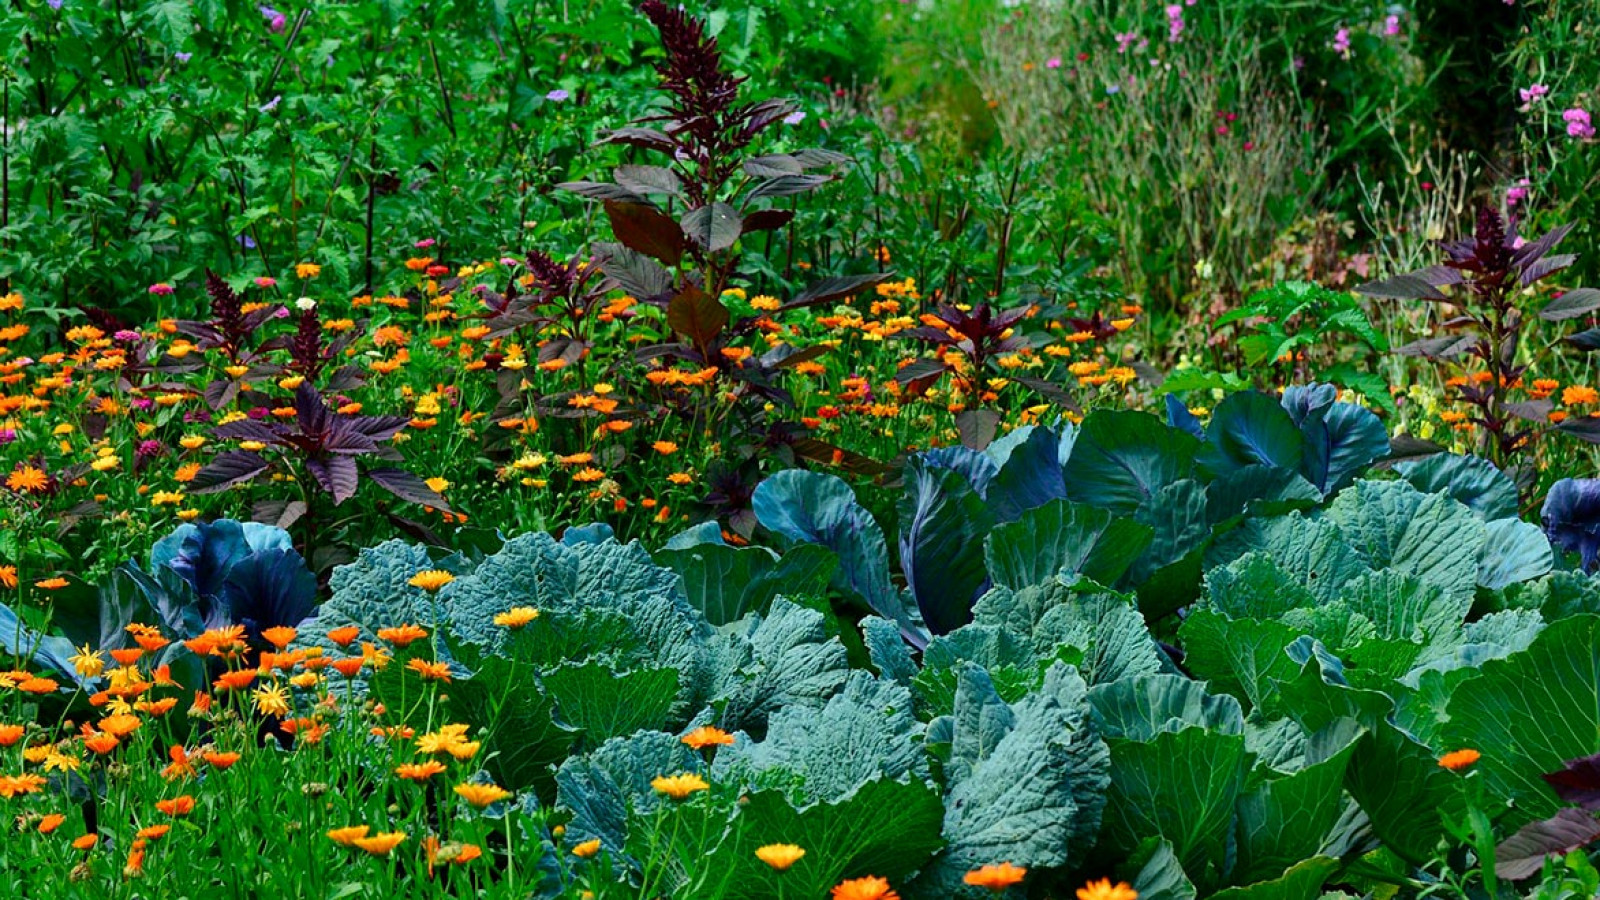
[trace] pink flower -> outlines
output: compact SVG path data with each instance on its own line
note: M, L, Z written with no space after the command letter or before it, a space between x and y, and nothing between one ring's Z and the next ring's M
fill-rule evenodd
M1183 7L1175 4L1165 7L1165 12L1168 18L1169 36L1169 42L1177 42L1185 28L1183 17Z
M258 287L267 288L273 287L277 284L276 279L268 276L263 276L255 278L254 282Z
M1048 69L1059 69L1062 65L1062 60L1058 55L1050 58L1046 61L1045 66Z
M1343 58L1348 59L1350 55L1350 37L1349 28L1341 27L1336 30L1331 47L1333 50Z
M1133 44L1139 40L1139 36L1137 32L1129 31L1131 32L1118 33L1115 37L1118 43L1118 53L1126 53Z
M1400 32L1399 16L1392 14L1386 17L1384 32L1385 36L1397 36Z
M174 293L174 289L171 285L164 283L157 283L149 286L148 293L155 295L170 295Z
M1519 89L1519 97L1524 104L1531 104L1539 101L1545 97L1549 92L1548 86L1541 84L1534 84L1529 87L1524 89Z
M1512 208L1528 197L1530 182L1525 177L1517 181L1513 186L1507 189L1505 201L1507 208Z
M1596 132L1591 122L1590 114L1586 110L1579 108L1572 108L1563 112L1562 117L1567 124L1567 132L1569 136L1584 139L1594 138Z
M436 241L434 238L425 238L414 243L414 247L420 249L424 249L435 245Z

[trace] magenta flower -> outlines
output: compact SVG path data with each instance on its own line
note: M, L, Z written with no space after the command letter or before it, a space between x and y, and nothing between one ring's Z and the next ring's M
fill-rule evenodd
M1348 28L1341 27L1336 30L1332 43L1332 48L1337 54L1346 59L1349 58L1351 49L1350 40L1350 33Z
M1130 31L1129 32L1119 33L1115 35L1118 45L1118 53L1126 53L1130 47L1139 40L1138 32Z
M262 276L254 279L254 283L259 287L264 288L270 288L276 286L277 283L275 279L269 276Z
M1548 86L1541 84L1534 84L1529 87L1524 89L1519 89L1519 96L1522 102L1530 105L1543 99L1549 92Z
M1567 132L1569 136L1582 139L1589 139L1594 137L1596 132L1592 124L1590 115L1586 110L1579 108L1572 108L1563 112L1562 117L1567 124Z
M1400 23L1399 16L1392 14L1386 17L1384 32L1385 36L1397 36L1400 32Z
M262 5L257 8L268 24L270 30L274 33L281 33L284 29L286 25L286 17L280 12L267 5Z
M1513 208L1528 197L1530 184L1528 178L1521 178L1514 185L1507 189L1505 203L1508 209Z
M1047 69L1059 69L1062 65L1062 59L1058 55L1047 59L1045 65Z
M164 283L151 284L147 292L153 295L170 295L174 293L174 289L171 285Z
M1183 17L1183 7L1175 4L1166 7L1165 11L1168 21L1169 34L1168 38L1169 42L1177 42L1185 28Z

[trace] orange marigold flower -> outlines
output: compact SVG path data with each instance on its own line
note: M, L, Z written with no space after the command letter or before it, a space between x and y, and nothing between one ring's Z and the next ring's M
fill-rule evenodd
M376 633L378 638L397 647L404 647L417 640L427 637L428 632L420 627L413 624L406 624L401 626L381 629Z
M66 818L63 814L53 813L45 816L39 823L37 827L38 834L49 834L55 831L65 822Z
M98 834L94 833L89 833L75 839L71 844L74 849L86 851L93 848L98 841Z
M262 638L279 650L283 650L297 637L297 629L287 626L276 626L262 631Z
M49 476L42 470L33 466L24 466L12 471L7 477L6 486L14 492L36 492L45 490L49 483Z
M0 566L0 587L4 587L8 589L13 589L17 588L19 583L16 566L8 565L6 566Z
M1022 881L1026 875L1028 869L1006 862L999 864L989 864L963 874L963 882L969 885L983 887L996 892L1000 892Z
M720 729L710 726L700 726L683 736L680 741L694 749L699 750L711 746L731 745L735 740L733 735Z
M325 833L328 838L341 845L350 846L356 840L366 837L370 829L368 825L357 825L334 829Z
M58 590L67 587L69 583L67 579L58 576L34 582L34 587L44 590Z
M353 678L361 669L366 661L363 657L350 657L334 661L331 666L339 673L347 678Z
M347 647L355 641L360 635L360 628L352 625L334 629L328 632L327 637L339 647Z
M1114 885L1109 879L1101 879L1097 881L1091 881L1076 891L1077 900L1138 900L1138 894L1133 888L1124 882L1119 882Z
M1441 767L1457 772L1465 770L1480 760L1482 754L1474 749L1460 749L1446 753L1440 757L1438 763Z
M7 747L15 745L24 735L26 730L23 725L0 725L0 747Z
M789 844L769 844L759 848L754 852L758 859L775 870L784 872L805 855L806 851L797 845Z
M167 824L160 824L144 827L137 832L137 838L142 840L153 841L158 840L170 832L171 826Z
M451 681L449 664L442 662L429 662L420 658L413 658L408 661L407 668L418 673L425 680L437 680L447 683Z
M125 737L138 729L142 724L142 720L135 716L127 714L115 714L102 719L98 724L99 730L120 738Z
M425 570L411 577L407 583L411 586L430 592L435 592L454 581L455 577L452 573L442 570Z
M16 685L16 689L25 693L40 695L53 693L59 689L59 683L52 679L35 677L24 680Z
M258 671L254 669L243 669L225 672L213 682L214 689L218 691L237 691L248 687L258 675Z
M652 448L658 453L662 455L670 455L678 451L679 447L677 444L669 441L657 441L652 444Z
M493 803L509 798L513 794L497 785L482 783L466 783L456 785L453 789L456 794L460 796L473 806L481 809Z
M119 739L114 735L103 732L96 732L84 737L83 743L86 748L98 755L106 755L116 748L120 743Z
M113 659L121 666L130 666L137 662L143 655L144 651L139 647L132 648L121 648L110 650L109 652Z
M389 832L366 837L356 838L350 842L354 845L372 855L381 856L386 855L407 838L406 834L402 832Z
M443 773L447 769L441 762L430 760L422 763L404 764L396 767L395 771L398 776L405 779L419 782L428 780L435 775Z
M36 793L42 790L47 782L45 778L36 774L29 773L15 776L0 776L0 798L10 799L16 796Z
M831 892L831 900L900 900L899 895L891 889L888 880L874 875L844 881L834 887Z
M707 790L709 786L705 779L695 773L683 773L678 775L668 776L659 776L651 780L651 785L654 790L675 800L683 800L695 792Z
M222 752L208 751L201 756L209 766L218 771L225 771L239 761L241 754L234 752Z
M581 858L588 858L593 856L598 853L601 848L601 840L596 838L575 845L572 849L573 854Z
M1600 392L1591 387L1574 385L1566 388L1562 391L1561 397L1563 405L1588 405L1600 402Z
M181 796L156 802L156 807L159 811L167 815L175 817L188 815L193 811L195 803L194 798L189 795L181 795Z

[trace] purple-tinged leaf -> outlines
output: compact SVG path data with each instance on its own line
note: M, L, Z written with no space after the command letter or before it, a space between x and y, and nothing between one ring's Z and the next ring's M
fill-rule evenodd
M747 234L765 231L774 231L788 225L795 215L793 210L767 209L762 209L750 212L745 215L743 223L743 232Z
M808 169L833 167L843 165L852 161L850 156L838 152L817 148L808 148L794 151L791 155Z
M1495 849L1495 873L1498 877L1510 880L1520 880L1533 876L1542 870L1546 860L1560 858L1600 838L1600 822L1590 813L1574 808L1561 809L1553 818L1527 824Z
M1600 444L1600 419L1584 416L1573 418L1569 418L1556 425L1557 429L1567 435L1589 443Z
M779 369L788 368L825 356L830 349L827 345L819 344L799 350L794 350L790 344L780 344L762 357L762 365ZM781 348L789 348L790 352L780 356L775 354L779 353Z
M620 243L602 243L596 245L596 249L602 256L601 266L606 275L615 280L622 289L642 302L649 303L661 300L672 293L673 283L671 272L653 259Z
M403 416L361 416L345 418L350 428L366 436L376 443L381 443L389 440L409 423L409 419Z
M356 426L351 417L340 417L334 418L321 448L328 453L343 456L352 456L369 454L377 452L378 444Z
M771 178L805 174L805 168L797 158L787 154L772 155L752 157L744 161L743 166L745 173L754 178Z
M422 479L410 472L396 468L370 469L367 473L368 478L400 499L448 512L452 511L444 497L430 488Z
M1413 299L1436 301L1445 301L1449 299L1424 277L1419 273L1409 273L1394 276L1390 278L1361 285L1355 289L1357 293L1377 298L1402 300Z
M1553 300L1540 311L1539 317L1547 321L1558 321L1576 318L1600 309L1600 289L1590 288L1579 288L1567 292Z
M997 433L1000 419L999 413L993 410L983 409L961 411L956 415L955 420L962 445L976 451L982 451L992 443Z
M1553 545L1566 551L1579 553L1584 570L1593 572L1600 561L1600 479L1578 479L1566 478L1558 481L1550 488L1541 511L1541 517L1546 535Z
M1571 335L1565 338L1566 342L1581 349L1591 351L1600 349L1600 328L1595 328Z
M249 419L240 419L235 421L222 424L213 429L213 437L222 440L249 440L272 444L278 444L282 439L277 430L267 423Z
M1570 267L1578 258L1573 254L1562 254L1542 258L1533 263L1521 272L1519 280L1523 286L1528 286L1556 272Z
M874 286L892 277L892 273L869 273L858 275L832 276L820 280L811 285L782 306L783 311L831 301L850 296L865 288Z
M571 192L590 199L620 201L643 204L648 202L647 198L623 186L611 183L580 181L559 183L556 188Z
M1591 812L1600 811L1600 754L1566 761L1562 770L1541 776L1554 790L1561 799Z
M670 153L677 149L677 143L667 135L657 130L638 127L624 127L604 133L599 139L599 143L617 143Z
M196 494L214 493L251 480L266 471L270 465L269 461L255 452L239 450L231 450L219 454L198 472L188 485L189 492Z
M295 398L295 405L298 427L302 435L317 436L326 434L329 428L331 413L318 390L308 381L302 381L296 389Z
M682 232L687 238L707 252L718 252L732 246L742 233L742 218L735 208L725 203L716 202L711 204L693 209L686 213L681 220Z
M667 324L677 333L685 336L698 347L704 347L726 327L730 319L729 311L718 300L697 287L691 286L672 297L667 310Z
M251 521L284 529L288 529L306 513L307 505L304 501L295 500L269 499L259 501L252 505Z
M613 175L617 183L641 195L658 195L681 196L683 192L683 185L678 175L669 169L657 166L637 165L621 165L614 170Z
M1445 266L1431 266L1411 273L1436 287L1443 287L1461 284L1465 282L1465 275L1461 270Z
M900 368L895 375L895 380L904 386L912 385L919 381L926 381L921 390L913 391L916 395L920 396L932 382L947 371L947 366L942 359L934 358L919 358Z
M608 200L603 205L617 240L627 247L651 257L668 266L677 266L688 246L688 239L678 223L651 205Z
M1553 229L1541 236L1525 243L1513 253L1511 260L1513 265L1525 268L1539 260L1562 241L1574 229L1575 223L1569 223Z
M1452 358L1468 351L1478 342L1477 338L1469 336L1448 336L1420 340L1397 348L1394 352L1400 355L1420 357L1439 360Z
M747 202L763 198L783 197L807 192L835 180L833 175L807 174L803 175L789 175L771 178L763 182L748 194L746 198Z
M205 323L185 320L181 320L174 323L177 332L198 339L203 345L212 346L220 345L224 340L222 333L209 324Z
M332 456L320 459L307 459L306 466L320 486L333 495L334 505L339 505L354 495L359 484L360 472L355 460L348 456Z
M327 390L340 392L352 390L364 384L366 380L366 376L363 370L354 366L343 366L335 371L325 382Z
M219 410L231 404L237 396L240 390L240 383L232 379L220 379L210 382L203 390L203 395L208 405L212 410Z
M1505 408L1506 412L1515 417L1524 420L1544 424L1549 422L1549 415L1553 409L1552 403L1548 400L1534 400L1507 404Z

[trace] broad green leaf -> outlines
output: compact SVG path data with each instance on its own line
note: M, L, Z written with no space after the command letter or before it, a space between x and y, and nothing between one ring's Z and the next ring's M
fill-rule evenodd
M1228 395L1215 408L1206 432L1206 443L1199 451L1197 459L1201 468L1214 477L1254 465L1264 465L1298 472L1304 453L1304 443L1300 430L1280 403L1273 397L1253 391Z
M1207 681L1213 691L1230 694L1254 709L1271 703L1277 691L1277 682L1294 677L1301 667L1287 655L1286 649L1301 635L1294 629L1279 622L1250 619L1229 620L1215 611L1207 609L1193 612L1180 628L1180 637L1186 651L1185 665L1196 677Z
M1106 586L1115 583L1148 545L1153 531L1147 526L1088 505L1057 499L1024 512L1018 521L994 528L983 542L988 576L996 585L1017 589L1079 575Z
M1240 885L1275 877L1286 869L1317 854L1325 844L1342 813L1345 801L1343 787L1345 771L1363 730L1351 720L1345 720L1309 740L1303 766L1291 774L1267 780L1240 798L1237 813L1237 861L1228 879Z
M1111 785L1101 840L1112 852L1131 853L1146 839L1158 836L1170 842L1186 873L1201 883L1216 884L1226 864L1228 836L1237 800L1246 783L1250 764L1243 737L1190 726L1180 731L1163 731L1149 741L1108 739L1111 755Z
M1328 508L1327 516L1374 568L1390 568L1438 585L1454 596L1471 596L1475 590L1478 568L1478 553L1486 538L1485 524L1464 506L1443 494L1423 494L1404 481L1382 482L1359 481L1338 496Z
M1206 488L1196 479L1184 479L1162 488L1134 513L1133 520L1151 530L1151 539L1125 575L1126 583L1138 585L1146 582L1156 571L1183 560L1204 546L1211 533L1211 524L1208 518ZM1110 584L1085 570L1084 575L1102 583Z
M823 594L838 567L838 560L827 548L809 544L792 547L780 557L770 550L760 547L737 547L720 543L702 543L683 549L663 549L653 554L656 561L680 574L689 604L704 613L711 624L720 626L733 622L752 612L764 613L777 595L806 596Z
M1191 476L1199 442L1189 434L1168 426L1154 416L1141 412L1100 410L1089 415L1082 423L1064 469L1069 499L1110 510L1121 515L1130 515L1164 486Z
M1316 856L1297 863L1277 878L1244 886L1230 888L1211 895L1211 900L1315 900L1321 896L1324 885L1341 868L1338 860L1322 856Z
M1129 857L1128 881L1140 900L1196 900L1197 891L1183 869L1169 842L1159 839L1149 839Z
M1487 526L1487 538L1479 553L1477 576L1477 585L1490 590L1499 590L1515 583L1534 580L1550 572L1554 561L1550 542L1540 527L1514 518L1490 521Z
M1539 775L1559 770L1566 760L1592 754L1600 743L1600 616L1580 615L1550 624L1524 651L1482 665L1482 674L1461 684L1450 699L1439 752L1462 748L1479 749L1484 755L1477 767L1493 794L1513 802L1515 824L1553 815L1561 805Z
M1397 464L1394 470L1423 493L1445 493L1467 506L1487 521L1515 517L1520 513L1516 485L1492 463L1479 457L1445 453L1437 453L1419 460L1408 460Z
M679 687L679 676L675 670L666 668L646 668L625 672L617 672L597 662L559 666L544 674L541 681L556 703L560 721L583 730L586 746L594 746L610 738L630 735L642 729L657 730L667 726Z
M1221 734L1242 736L1244 732L1244 715L1238 700L1230 695L1210 695L1203 683L1179 675L1160 674L1127 679L1091 688L1089 695L1097 729L1109 740L1114 738L1146 742L1163 733L1197 728Z
M971 608L988 577L984 565L985 538L993 524L988 505L960 471L932 467L913 456L903 469L906 485L899 504L900 539L900 565L924 621L934 634L944 634L971 621Z

